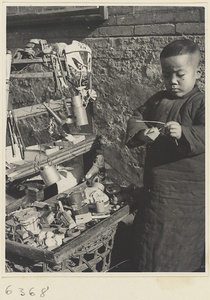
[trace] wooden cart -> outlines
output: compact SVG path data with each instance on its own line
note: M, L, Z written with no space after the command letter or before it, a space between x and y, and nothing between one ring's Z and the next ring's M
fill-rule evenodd
M129 214L129 206L125 205L109 217L102 220L76 237L72 240L51 251L40 249L24 244L12 240L6 239L6 253L11 259L14 257L19 258L22 262L27 261L29 267L23 268L23 272L37 270L43 272L54 272L58 271L79 272L104 272L108 270L110 266L111 256L115 235L119 222ZM70 161L77 157L82 157L85 173L92 165L93 154L98 144L98 140L93 133L92 110L91 102L87 107L87 112L89 125L83 127L83 131L78 134L85 134L85 140L75 145L72 145L49 155L49 158L54 165ZM37 171L34 167L34 160L17 165L19 164L15 164L6 170L6 183L12 184L25 178L36 175ZM12 109L18 121L22 122L22 120L48 114L42 103L34 103L30 106L26 106L14 109ZM27 73L11 72L10 77L14 80L24 80L28 78L31 80L39 80L51 78L53 84L54 76L53 72L42 72ZM14 70L24 66L36 64L42 65L50 63L49 59L45 61L40 58L29 60L13 60L12 65ZM20 208L22 204L21 199L6 206L6 213L9 213ZM62 100L57 100L48 104L53 111L59 111L62 104ZM46 158L39 162L41 166L46 164ZM56 197L52 197L46 202L56 201ZM25 125L25 130L28 128Z

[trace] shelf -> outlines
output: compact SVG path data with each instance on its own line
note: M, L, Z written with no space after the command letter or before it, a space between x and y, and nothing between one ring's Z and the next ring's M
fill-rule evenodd
M16 109L13 110L15 115L18 119L22 119L39 115L46 114L44 113L48 114L48 112L44 105L42 104L35 104L31 106L27 106ZM62 100L53 100L46 104L54 111L57 111L61 109L64 105ZM67 106L71 107L70 106L70 104L69 104L71 100L69 99L65 99L67 103Z
M15 64L29 64L42 63L46 64L47 63L51 63L51 58L44 57L44 59L41 57L35 57L37 58L29 59L13 59L12 61L12 65ZM60 60L63 61L64 61L64 57L60 57Z
M10 75L10 78L43 78L41 77L48 78L53 78L54 74L53 76L53 72L39 72L35 73L26 73L20 74L18 73L14 73ZM66 73L65 75L68 73L64 72Z
M22 160L17 157L13 157L10 159L10 149L8 149L8 157L6 173L6 183L8 185L16 180L24 179L30 177L39 173L38 169L35 169L34 162L34 157L40 153L41 153L41 150L35 150L33 154L30 149L26 149L25 154L25 160ZM77 144L70 143L67 147L54 152L48 155L48 157L53 164L60 164L64 162L68 161L76 157L84 154L89 151L92 147L96 139L96 136L92 134L92 130L83 127L83 131L86 131L86 133L78 133L85 136L85 140L80 142L79 138ZM13 110L15 117L19 120L25 119L33 117L44 114L48 114L50 113L46 107L41 103L37 103L30 106L26 106L14 109ZM51 57L38 57L34 59L12 59L12 66L16 67L16 69L24 67L24 65L40 63L45 64L51 63ZM64 103L64 99L54 100L50 100L47 104L52 111L62 111L62 113L70 107L71 109L71 98L66 98ZM10 78L27 78L50 77L54 77L52 72L46 71L44 73L42 69L41 72L36 72L32 73L26 72L27 73L14 72L10 74ZM86 109L90 125L92 128L92 113L90 107ZM44 166L47 162L47 157L46 157L39 161L39 167ZM61 57L59 60L64 61L64 57ZM30 122L30 119L23 124L25 127L25 123ZM43 146L51 146L47 144ZM75 135L78 135L76 132ZM13 161L12 158L15 158ZM40 147L44 145L40 145Z
M68 147L55 152L47 156L43 154L43 158L39 162L39 167L43 166L47 163L48 159L55 165L60 164L81 155L87 153L93 146L95 142L96 144L96 137L95 135L85 134L84 132L85 138L85 140L75 145L71 145ZM30 176L38 174L40 172L35 168L34 164L34 160L32 161L21 161L24 163L20 164L13 164L12 167L6 170L6 183L10 183L16 180L22 179ZM38 150L37 155L39 152Z

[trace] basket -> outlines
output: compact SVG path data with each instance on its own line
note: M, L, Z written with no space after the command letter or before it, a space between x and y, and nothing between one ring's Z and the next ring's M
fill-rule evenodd
M129 206L127 205L121 208L108 218L100 222L87 230L67 243L51 251L43 250L32 247L12 241L6 241L6 248L7 252L20 258L21 257L23 262L29 261L24 272L47 272L105 272L109 270L110 266L112 250L113 248L115 235L118 227L119 222L123 220L129 213Z
M105 272L109 270L111 261L111 256L112 250L114 243L114 239L117 229L117 225L110 228L102 234L98 235L93 241L87 241L85 245L84 245L71 255L59 265L51 266L49 264L45 264L43 271L46 272L88 272Z

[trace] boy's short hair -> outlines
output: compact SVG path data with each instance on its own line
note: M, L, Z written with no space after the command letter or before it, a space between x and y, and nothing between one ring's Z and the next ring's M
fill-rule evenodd
M197 44L192 41L188 39L185 39L181 40L176 40L165 46L160 54L160 60L164 58L167 58L173 56L188 54L193 54L197 53L199 56L199 62L201 55L200 50Z

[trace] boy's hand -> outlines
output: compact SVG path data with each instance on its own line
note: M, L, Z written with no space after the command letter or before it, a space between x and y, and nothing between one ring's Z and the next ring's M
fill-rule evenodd
M173 121L171 121L167 123L166 122L165 126L167 130L166 129L166 134L167 134L172 137L178 140L181 138L182 133L182 129L181 125L177 122Z
M154 141L157 137L159 134L158 128L156 131L156 128L150 129L152 128L147 128L149 129L142 130L137 133L137 138L141 140L142 142L146 143L150 143Z

